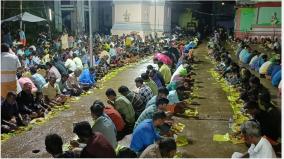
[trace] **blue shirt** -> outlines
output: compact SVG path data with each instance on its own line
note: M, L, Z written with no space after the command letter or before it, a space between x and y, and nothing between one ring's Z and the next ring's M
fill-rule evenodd
M46 81L43 76L37 73L33 75L32 74L31 79L38 89L39 90L41 91L43 87L46 83Z
M245 54L242 61L243 63L248 64L250 61L252 57L252 54L248 52L248 53Z
M89 71L89 69L84 69L79 78L79 82L82 84L94 85L95 84L94 75L92 75Z
M280 69L281 71L281 65L276 65L272 68L271 72L270 76L271 75L272 78Z
M281 81L281 70L279 70L272 78L272 85L276 87L278 86L280 81Z
M244 55L248 53L248 50L244 49L240 52L238 59L239 58L242 62L242 60L244 56Z
M115 57L116 55L116 50L114 48L110 48L109 53L110 57Z
M181 102L180 101L177 94L176 90L172 90L171 92L170 90L168 97L167 97L169 101L169 104L173 104Z
M156 103L157 95L155 96L153 96L147 103L145 107L145 109L152 105L155 105Z
M156 141L160 139L160 137L157 133L153 124L153 123L152 119L147 119L142 122L134 129L131 142L130 147L133 151L137 153L137 152L141 152L147 148L148 146L152 144Z

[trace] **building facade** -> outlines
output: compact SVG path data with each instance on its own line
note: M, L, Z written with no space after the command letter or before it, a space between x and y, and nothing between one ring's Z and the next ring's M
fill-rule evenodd
M171 8L168 1L160 0L155 0L129 1L113 0L113 13L112 17L113 21L113 25L111 31L112 35L117 35L128 34L132 32L138 32L142 39L146 35L153 34L156 32L158 36L165 32L170 32L171 28Z
M235 27L234 29L235 37L238 38L242 39L247 37L250 38L262 38L266 37L275 38L281 39L281 1L259 1L246 3L248 2L244 1L243 2L237 3L237 8L235 16Z
M60 32L64 31L64 29L65 29L74 33L87 32L89 31L89 1L87 1L76 0L74 1L54 1L54 14L55 28ZM92 29L95 33L96 30L97 32L99 27L98 22L98 1L90 1L91 2L92 12L92 20Z

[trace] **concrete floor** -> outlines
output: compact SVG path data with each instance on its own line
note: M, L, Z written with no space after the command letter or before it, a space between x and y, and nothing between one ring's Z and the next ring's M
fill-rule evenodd
M232 112L226 94L207 71L211 68L214 67L209 60L205 59L205 55L207 55L206 44L201 44L195 51L196 57L200 60L200 64L197 65L196 76L194 77L196 80L196 85L200 88L198 93L201 98L194 99L194 101L200 104L197 108L201 117L207 118L203 120L193 119L176 118L176 120L185 124L186 126L181 134L188 136L192 141L192 143L184 147L177 148L183 155L183 157L219 157L217 158L231 157L231 154L236 151L243 152L247 149L244 144L235 145L229 142L214 142L212 139L214 134L224 134L229 132L228 123L228 119L232 116ZM94 100L99 99L106 103L105 91L109 86L116 90L122 84L126 85L131 89L135 89L134 79L145 71L147 65L152 63L151 59L147 63L143 63L132 67L120 73L115 77L105 83L105 87L100 90L95 90L95 93L91 95L82 97L78 103L71 104L71 109L62 112L56 117L42 125L34 127L31 131L16 136L1 144L2 149L1 154L2 157L15 157L19 158L30 157L52 157L45 151L44 140L45 136L50 133L57 133L62 136L65 142L69 141L74 135L72 132L72 123L85 120L91 121L89 109ZM131 136L128 136L120 143L128 146ZM40 152L35 154L31 152L35 149L41 150Z

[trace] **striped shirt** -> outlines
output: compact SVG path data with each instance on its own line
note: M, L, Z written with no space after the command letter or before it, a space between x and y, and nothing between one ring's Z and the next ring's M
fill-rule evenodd
M141 114L138 118L136 122L135 123L134 129L143 121L146 119L152 119L154 114L157 110L157 108L155 104L153 105L152 105L146 108Z
M139 89L138 94L139 92L140 97L141 95L145 104L146 103L153 97L153 93L150 87L146 85L143 84Z
M11 53L7 52L2 52L1 55L1 96L6 96L6 94L10 91L16 91L17 89L16 78L16 74L17 68L21 66L20 62L17 56Z

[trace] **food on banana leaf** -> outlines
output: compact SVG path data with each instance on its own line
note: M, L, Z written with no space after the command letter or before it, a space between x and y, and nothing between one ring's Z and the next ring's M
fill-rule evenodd
M188 145L188 140L186 136L177 136L176 141L177 146L180 147Z
M241 135L241 134L237 135L230 135L230 141L234 144L241 144L245 143L244 139Z
M175 158L183 158L182 153L178 151L178 153L177 151L174 157Z
M213 137L213 141L221 141L222 142L231 140L230 139L229 134L227 133L224 135L218 134L214 134Z
M179 133L182 132L185 127L185 124L181 123L176 123L172 125L171 130L175 132L175 133Z
M184 113L184 115L190 117L194 117L198 116L198 112L196 108L195 110L190 109L186 109Z

